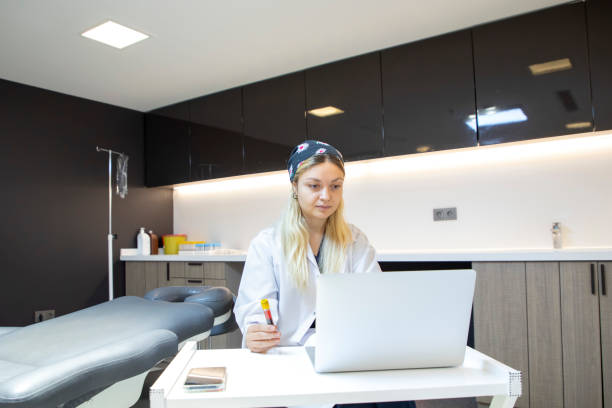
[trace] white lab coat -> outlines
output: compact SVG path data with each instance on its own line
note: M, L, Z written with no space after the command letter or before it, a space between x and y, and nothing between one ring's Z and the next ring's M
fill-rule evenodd
M268 298L273 319L281 334L280 346L290 346L303 345L310 333L309 329L315 318L316 294L316 278L320 273L314 254L309 245L308 252L308 262L310 274L308 287L302 291L294 285L287 271L283 259L280 238L277 228L268 228L259 233L250 244L234 310L236 320L243 334L243 347L245 347L244 335L248 326L252 324L266 322L259 300ZM357 228L349 224L354 239L348 247L346 260L340 273L360 273L381 272L375 256L375 250L369 243L365 235Z

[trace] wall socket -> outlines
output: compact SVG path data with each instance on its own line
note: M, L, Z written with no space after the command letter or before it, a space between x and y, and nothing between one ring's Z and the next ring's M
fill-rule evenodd
M55 317L55 310L42 310L40 311L35 311L34 314L34 322L40 322L42 321L51 319Z
M457 220L457 211L456 207L451 207L447 208L437 208L433 209L433 219L434 221Z

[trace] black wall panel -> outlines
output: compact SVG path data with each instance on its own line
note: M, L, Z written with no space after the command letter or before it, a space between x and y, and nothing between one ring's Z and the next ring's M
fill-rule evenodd
M97 145L126 153L130 156L128 168L129 191L125 200L113 195L113 232L119 234L114 246L115 296L125 294L123 268L119 260L119 248L134 247L138 226L150 227L160 235L172 232L172 191L168 189L144 189L143 118L142 113L6 81L0 79L0 135L2 142L0 153L0 171L3 191L1 209L3 220L0 232L1 275L0 294L0 326L25 325L33 322L33 311L44 309L55 309L58 316L105 301L108 295L107 266L108 202L108 154L95 151Z

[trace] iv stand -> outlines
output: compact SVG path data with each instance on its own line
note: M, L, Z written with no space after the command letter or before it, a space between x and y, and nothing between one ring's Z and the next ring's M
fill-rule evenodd
M109 300L113 300L113 290L114 286L113 275L113 243L114 235L112 232L112 155L114 154L119 155L124 154L112 150L103 148L96 146L96 151L99 152L101 151L108 152L109 156L108 161L108 172L109 176L108 181L108 185L109 215L108 219L109 223L109 232L107 237L108 243L108 260Z

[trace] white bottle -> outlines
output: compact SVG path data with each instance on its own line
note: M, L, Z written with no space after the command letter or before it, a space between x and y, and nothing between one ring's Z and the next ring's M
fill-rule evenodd
M139 232L137 236L137 245L138 253L142 255L150 255L150 236L145 232L145 228L141 227Z
M556 249L561 249L562 247L562 242L561 227L560 222L554 222L551 231L552 231L553 241L553 248Z

